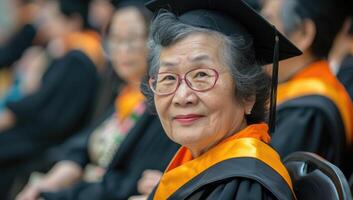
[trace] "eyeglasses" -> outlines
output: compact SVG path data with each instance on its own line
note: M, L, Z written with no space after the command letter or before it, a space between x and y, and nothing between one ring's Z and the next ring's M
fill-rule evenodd
M141 49L145 41L145 38L135 36L137 37L133 37L122 40L123 39L119 39L113 38L115 39L110 38L109 40L108 47L110 50L121 50L125 48L130 51L133 51Z
M215 85L219 77L219 73L215 69L209 68L199 68L188 71L182 78L179 74L168 72L163 72L159 73L154 77L149 78L149 85L153 92L158 95L169 95L175 93L180 85L182 80L184 80L187 86L191 89L198 92L205 92L212 89Z

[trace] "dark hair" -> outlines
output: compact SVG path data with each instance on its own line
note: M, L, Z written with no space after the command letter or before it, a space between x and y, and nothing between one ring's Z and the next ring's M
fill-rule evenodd
M196 33L203 33L215 36L221 40L224 47L221 53L225 63L229 68L233 76L235 87L235 97L241 102L246 102L251 98L256 97L256 101L251 113L252 114L246 116L247 123L251 124L265 121L267 110L267 105L269 98L270 79L261 66L256 63L255 58L255 54L253 46L253 39L247 34L242 34L231 36L225 36L224 34L211 30L188 25L179 21L175 15L167 11L163 11L156 16L156 18L152 21L149 45L150 50L148 75L144 79L141 86L142 93L146 96L151 108L154 110L154 95L148 84L148 78L158 73L160 52L162 48L170 46L190 35Z
M342 27L345 16L346 10L343 9L341 3L340 5L340 0L335 0L338 2L332 3L327 3L327 1L322 1L300 0L285 0L281 11L281 15L284 26L284 32L288 35L295 31L304 21L308 19L312 21L315 25L316 30L316 34L314 39L311 45L310 49L314 56L318 58L327 58L333 44L335 37Z
M76 15L78 15L82 18L83 24L83 28L88 28L92 29L93 27L90 25L89 20L89 14L90 0L59 0L59 4L60 12L66 16L68 17L72 17Z
M353 36L353 16L350 16L351 22L350 21L350 26L348 32L349 35Z

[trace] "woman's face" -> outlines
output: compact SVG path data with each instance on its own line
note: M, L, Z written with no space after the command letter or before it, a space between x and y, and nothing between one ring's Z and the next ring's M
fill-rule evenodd
M193 69L203 67L208 67L217 70L219 74L219 78L213 89L206 92L198 92L194 91L187 86L184 80L174 94L163 96L159 96L155 94L154 98L157 111L163 126L167 134L173 141L189 148L195 157L203 153L226 137L238 131L246 126L245 116L245 112L248 107L238 102L235 97L235 86L229 69L222 61L220 50L223 46L216 37L209 35L208 34L192 34L169 47L162 49L160 57L160 65L159 72L171 72L179 74L182 78L185 73Z
M40 27L41 31L43 31L45 35L48 40L53 40L59 38L61 38L67 34L67 26L65 18L60 12L58 3L53 1L48 1L50 2L46 2L44 7L43 12L41 15L42 23Z
M119 76L123 79L128 82L139 82L143 76L146 72L147 66L147 48L146 44L147 40L145 23L141 15L138 10L132 7L126 7L128 8L123 8L117 11L112 20L112 22L109 37L109 47L114 69Z

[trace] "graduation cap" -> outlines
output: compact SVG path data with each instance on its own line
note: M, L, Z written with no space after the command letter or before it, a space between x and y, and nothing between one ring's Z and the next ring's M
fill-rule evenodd
M273 63L273 70L271 88L270 117L269 121L270 131L272 134L274 131L276 105L276 98L278 79L278 61L300 55L301 51L299 50L272 25L247 4L241 0L152 0L145 5L154 12L156 12L162 8L167 9L176 14L181 22L194 26L214 30L220 32L228 36L237 35L248 35L252 37L254 41L255 57L258 63L263 65Z

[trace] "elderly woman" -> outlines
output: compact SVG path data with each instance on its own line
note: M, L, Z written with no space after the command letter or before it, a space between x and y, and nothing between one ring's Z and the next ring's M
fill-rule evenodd
M259 64L271 62L273 54L281 60L301 53L261 17L240 0L205 1L197 0L190 1L184 0L174 1L170 0L162 1L158 0L150 3L148 7L155 11L162 7L172 8L173 12L159 12L151 26L151 50L149 75L142 88L144 93L155 107L166 133L171 140L182 145L164 173L157 187L148 198L153 199L294 199L290 177L279 156L268 144L270 138L265 120L270 86L269 79ZM277 52L279 44L282 52ZM273 51L274 45L277 51Z

